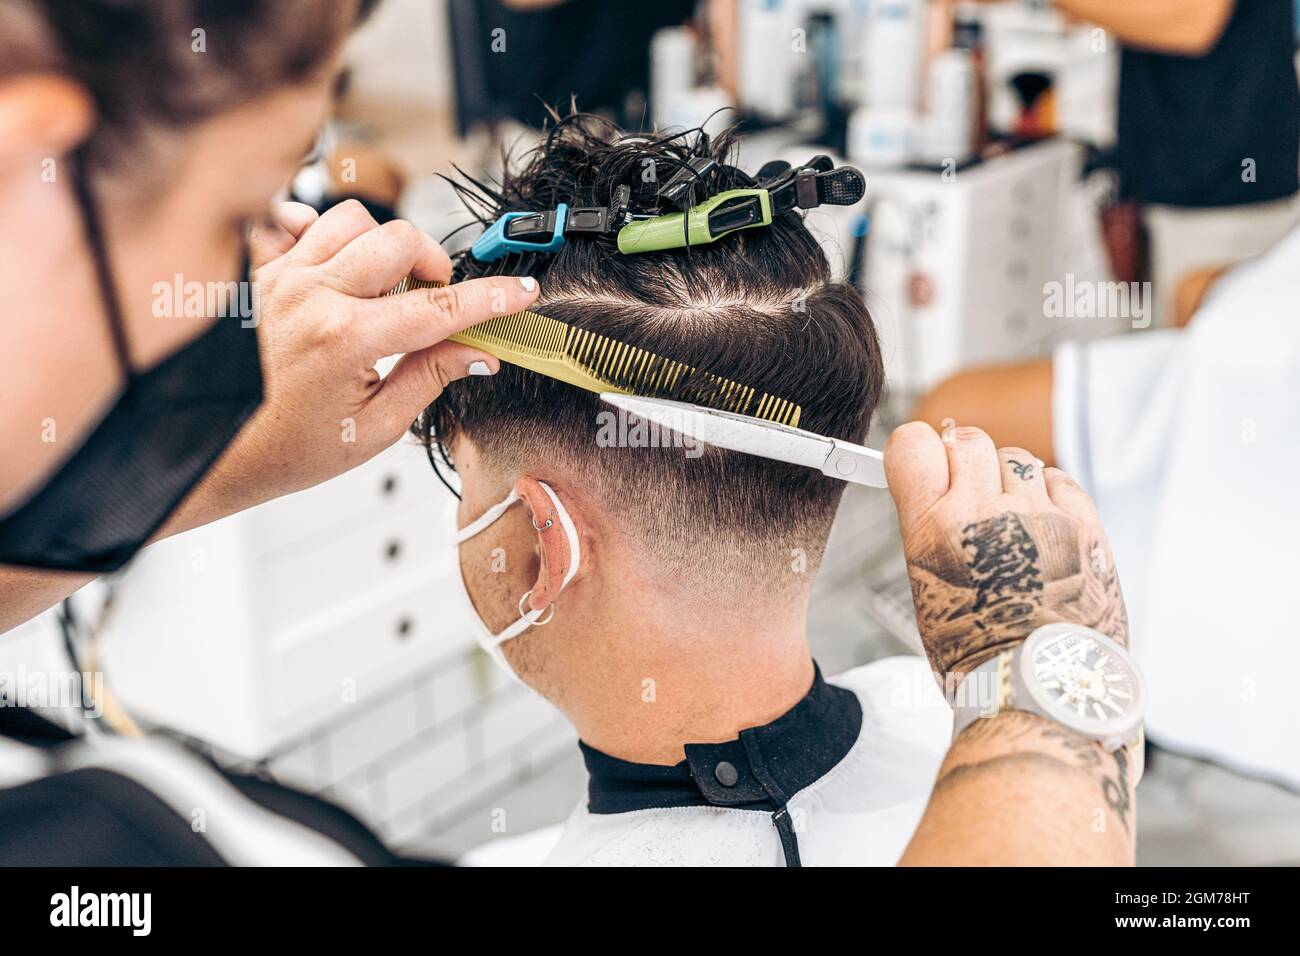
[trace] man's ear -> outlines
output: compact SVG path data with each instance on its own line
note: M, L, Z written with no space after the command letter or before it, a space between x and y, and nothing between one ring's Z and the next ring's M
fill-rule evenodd
M88 91L74 80L55 74L24 74L0 80L0 166L9 165L31 157L61 157L74 150L89 137L96 119L96 111Z
M537 479L523 475L515 482L514 491L530 510L532 523L538 539L541 561L537 579L534 583L528 605L529 610L540 611L550 605L558 595L573 558L568 538L562 526L553 501Z

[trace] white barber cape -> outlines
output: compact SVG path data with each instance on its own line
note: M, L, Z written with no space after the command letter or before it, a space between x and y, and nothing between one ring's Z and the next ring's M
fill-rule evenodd
M1300 706L1295 677L1300 669L1300 453L1300 230L1294 231L1262 258L1240 265L1218 282L1186 330L1163 330L1059 347L1054 357L1053 429L1058 462L1094 496L1113 549L1130 614L1132 646L1149 688L1147 736L1163 746L1300 786Z
M894 865L899 859L922 816L951 734L952 716L923 657L894 657L857 668L825 682L818 671L810 695L773 723L743 731L738 739L722 744L686 745L687 760L673 768L634 764L582 747L590 775L589 792L569 818L545 862L549 865L670 866Z

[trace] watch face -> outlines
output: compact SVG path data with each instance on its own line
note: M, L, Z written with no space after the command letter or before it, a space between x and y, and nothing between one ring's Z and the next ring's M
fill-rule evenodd
M1060 723L1095 737L1123 736L1136 726L1142 717L1143 691L1140 677L1124 650L1112 640L1089 628L1058 623L1038 629L1027 642L1021 657L1022 675L1026 686L1038 704Z

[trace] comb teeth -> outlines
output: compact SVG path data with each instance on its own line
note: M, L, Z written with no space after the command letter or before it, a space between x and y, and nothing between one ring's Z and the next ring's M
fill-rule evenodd
M523 311L486 320L450 337L454 341L477 346L505 361L594 392L611 391L650 397L670 397L712 408L760 418L793 427L798 426L802 407L789 401L671 359L530 310ZM407 277L386 294L395 295L418 289L442 287L443 283ZM674 391L684 382L688 382L685 395Z

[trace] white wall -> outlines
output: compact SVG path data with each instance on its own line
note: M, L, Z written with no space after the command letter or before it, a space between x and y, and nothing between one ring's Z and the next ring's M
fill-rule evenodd
M346 57L352 68L353 94L368 99L416 100L432 107L444 107L450 104L453 95L451 57L446 0L383 0L369 20L351 39Z

